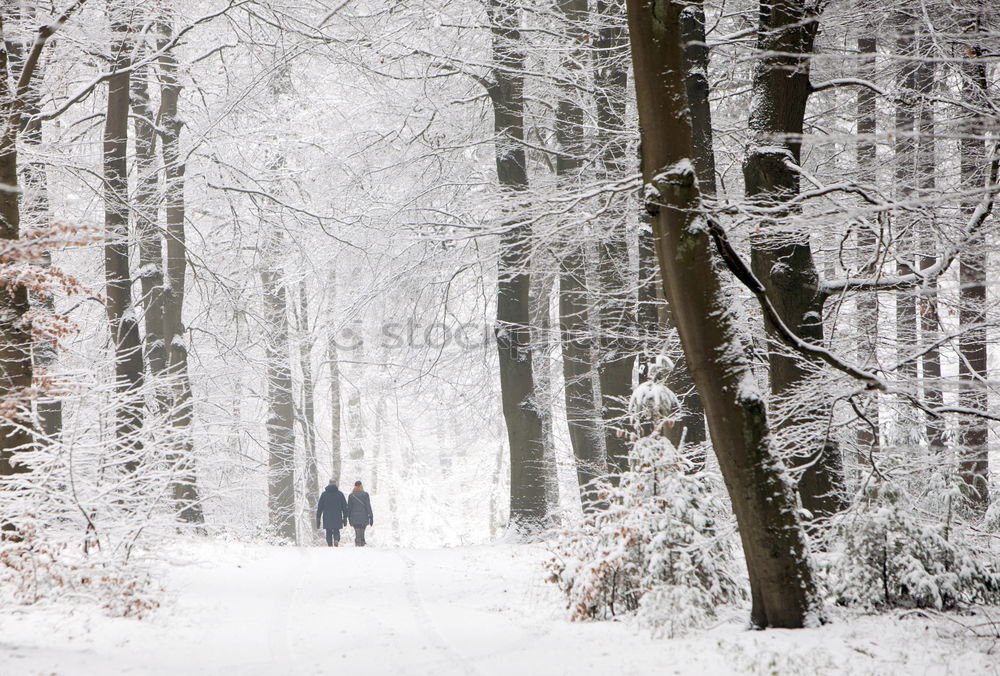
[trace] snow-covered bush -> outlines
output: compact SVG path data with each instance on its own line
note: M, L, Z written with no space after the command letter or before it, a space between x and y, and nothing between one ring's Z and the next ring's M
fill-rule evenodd
M597 489L602 501L601 509L585 515L580 525L566 530L551 544L552 554L546 565L551 579L567 597L571 617L576 620L599 619L634 615L639 622L659 633L674 636L703 625L715 615L716 606L744 599L746 585L733 554L733 529L727 519L728 510L718 476L705 472L689 473L691 466L681 453L655 430L650 435L637 439L632 448L631 470L621 476L618 486L603 481ZM644 401L674 402L673 395L662 394Z
M17 536L0 539L0 606L4 602L19 605L29 605L62 597L82 598L93 601L112 616L141 617L159 605L148 575L137 566L118 559L103 556L100 551L84 552L82 547L42 536L35 521L27 517L17 522Z
M715 606L743 599L745 586L733 556L732 532L723 521L726 510L717 481L707 473L686 474L687 463L667 440L655 437L637 440L633 450L634 468L622 476L618 487L603 482L599 490L608 507L586 515L578 527L565 530L552 546L552 556L546 565L553 581L565 593L573 620L604 619L634 613L642 624L673 637L714 617Z
M996 562L973 550L968 544L964 527L952 521L951 511L942 519L927 519L897 486L885 483L869 488L866 497L833 521L830 533L830 556L826 579L829 592L838 604L874 609L898 606L952 609L965 604L1000 601L1000 576Z

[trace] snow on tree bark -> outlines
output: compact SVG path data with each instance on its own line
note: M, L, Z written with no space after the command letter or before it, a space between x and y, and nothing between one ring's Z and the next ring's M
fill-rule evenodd
M133 211L139 262L139 276L144 324L144 354L149 374L152 378L161 379L167 368L166 346L163 339L163 291L163 256L158 213L158 168L156 162L156 132L154 114L151 107L147 67L140 67L131 74L130 83L135 153L136 185Z
M266 236L268 241L263 245L261 275L263 294L263 315L265 335L265 352L268 410L265 424L267 429L268 469L267 476L269 525L274 534L291 542L296 540L294 461L295 450L294 425L294 408L290 359L287 292L279 262L282 238L277 230L279 224L272 224L272 233Z
M329 387L330 403L330 441L331 479L339 485L342 468L342 412L339 357L335 335L332 328L328 328L329 333L327 345L326 359L328 363L330 383ZM337 279L336 272L332 270L328 274L327 288L329 309L328 314L331 318L336 317Z

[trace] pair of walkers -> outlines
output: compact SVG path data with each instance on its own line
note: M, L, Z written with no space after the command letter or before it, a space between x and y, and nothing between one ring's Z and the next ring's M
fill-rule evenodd
M356 481L352 491L347 499L338 488L335 482L332 478L319 499L316 512L317 528L325 527L327 546L339 546L341 528L346 528L348 523L355 529L355 546L365 546L365 529L373 524L373 515L369 494L363 490L362 481Z

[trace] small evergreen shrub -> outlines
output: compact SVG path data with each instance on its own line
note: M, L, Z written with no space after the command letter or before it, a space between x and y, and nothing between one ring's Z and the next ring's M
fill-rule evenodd
M669 442L656 434L636 440L632 453L632 469L621 476L617 487L606 481L597 488L606 508L586 515L578 526L564 531L552 546L552 555L546 566L551 580L566 595L572 620L608 619L631 615L655 633L675 636L704 625L713 618L718 605L744 600L746 585L733 554L733 530L726 520L727 509L717 477L705 472L689 474L690 464Z
M1000 602L1000 578L996 562L973 550L968 544L963 526L951 523L951 513L939 521L925 519L914 505L909 504L900 490L891 484L882 484L869 490L866 498L834 520L831 531L830 562L826 577L829 591L838 604L875 610L893 607L914 607L944 610L955 609L967 604Z

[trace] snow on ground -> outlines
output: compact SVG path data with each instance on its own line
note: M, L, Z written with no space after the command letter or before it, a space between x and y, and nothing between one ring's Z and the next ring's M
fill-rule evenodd
M736 674L1000 674L1000 640L973 638L966 626L984 622L983 618L904 616L846 618L819 629L757 632L744 629L745 613L737 613L717 627L684 639L655 639L628 623L572 623L566 620L557 590L543 582L540 562L547 554L542 546L498 545L434 550L277 547L202 542L177 545L166 571L164 605L144 620L105 617L86 605L6 609L0 616L0 674L168 674L176 676L195 674L312 674L499 675Z

